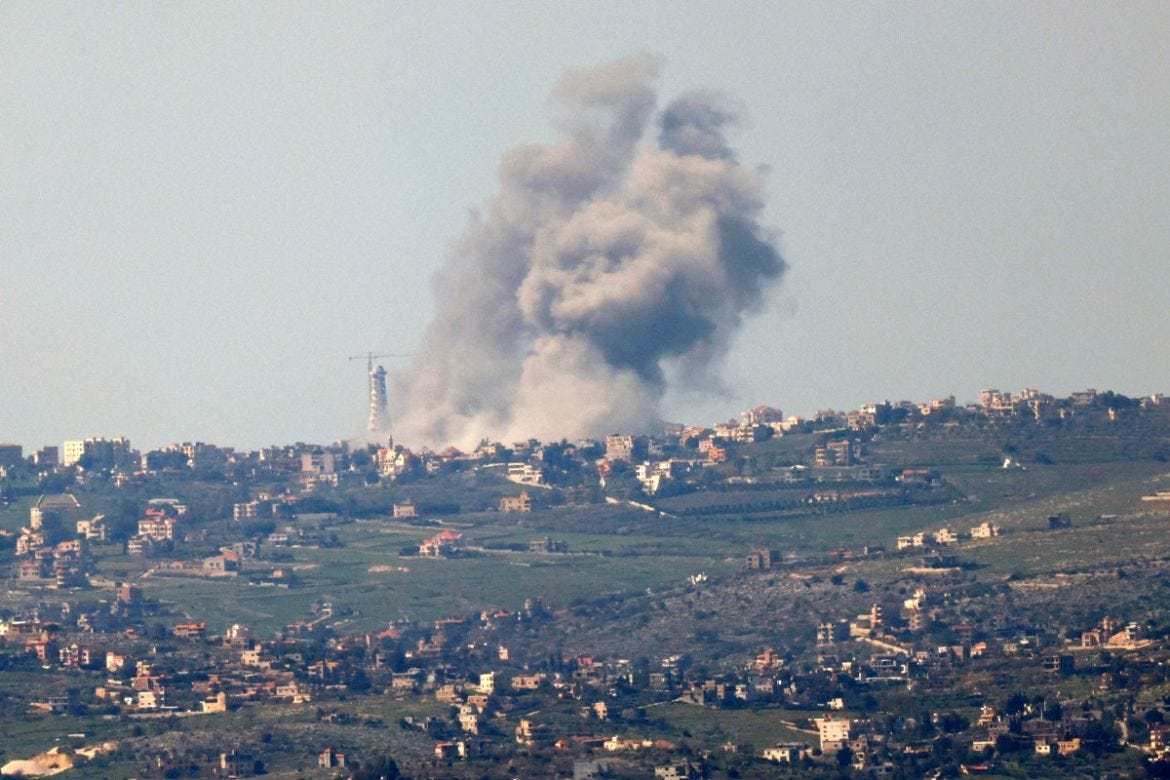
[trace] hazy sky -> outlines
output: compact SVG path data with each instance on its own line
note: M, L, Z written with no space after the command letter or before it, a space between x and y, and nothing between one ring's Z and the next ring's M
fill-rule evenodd
M725 368L732 398L668 397L671 417L709 423L761 402L798 414L881 399L973 398L981 387L1038 387L1060 393L1089 386L1132 394L1170 391L1170 46L1170 3L647 3L57 3L0 2L0 438L33 447L77 437L127 435L140 448L193 439L245 447L297 440L327 442L362 431L366 412L364 363L345 359L362 351L414 351L431 312L430 279L469 219L496 191L499 157L517 144L551 139L547 94L562 72L645 51L664 56L661 99L701 86L729 94L748 118L731 137L743 164L768 168L766 224L780 231L789 272L738 338Z

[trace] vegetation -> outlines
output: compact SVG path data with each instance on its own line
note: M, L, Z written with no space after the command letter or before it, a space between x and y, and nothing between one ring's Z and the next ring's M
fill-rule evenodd
M146 459L155 469L132 475L99 468L14 472L1 483L0 529L13 567L0 615L11 632L0 650L0 759L7 761L59 744L71 749L108 740L115 748L71 770L79 777L205 774L230 751L250 755L274 776L433 777L571 776L574 761L616 760L614 773L640 777L666 761L693 762L711 777L842 776L888 763L899 776L958 776L964 766L989 765L999 777L1162 776L1156 746L1170 713L1170 557L1167 502L1141 500L1170 486L1170 424L1127 399L1100 394L1090 412L1066 419L990 422L963 409L926 417L886 408L873 427L854 430L814 423L751 445L725 442L727 461L683 471L658 495L647 495L630 465L611 470L603 504L596 469L564 443L522 456L545 474L544 486L510 483L501 465L521 456L500 449L383 479L375 451L338 452L336 479L305 488L297 467L275 468L281 457L183 468L172 452ZM72 521L104 514L109 537L85 543L80 586L20 573L30 560L30 511L44 491L69 491L82 509L45 515L43 549L74 540ZM175 538L133 552L150 499L166 496L184 507ZM867 724L852 743L822 752L814 721L827 715ZM460 719L488 670L501 676L473 740ZM65 659L76 644L132 658L125 669ZM806 743L809 752L789 767L766 763L760 752L779 743ZM438 557L420 556L420 543L440 532L456 534L460 544ZM815 465L833 441L856 449L858 463ZM134 697L157 677L173 710L143 705ZM194 715L208 694L222 690L235 697L226 711ZM326 746L347 752L353 762L312 774ZM532 512L500 511L500 500L525 489L533 500ZM1064 755L1037 755L1034 745L1075 738L1083 741ZM275 495L259 516L233 518L238 504ZM523 721L540 722L539 738L516 741ZM627 753L600 745L615 736L638 744ZM679 441L663 455L696 456L698 448ZM240 653L260 647L264 664L243 665ZM435 754L449 741L474 755ZM306 700L272 691L293 683ZM36 657L38 642L66 655ZM532 687L509 688L508 679L527 676ZM748 568L751 550L769 555ZM203 624L190 639L177 628Z

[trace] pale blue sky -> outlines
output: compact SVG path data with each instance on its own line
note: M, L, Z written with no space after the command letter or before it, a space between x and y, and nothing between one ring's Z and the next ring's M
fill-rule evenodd
M293 440L330 441L362 431L365 414L365 365L347 362L349 353L414 350L431 312L429 280L474 209L494 195L499 158L515 144L550 139L547 93L561 73L646 50L664 56L661 100L700 86L726 92L748 117L731 138L745 164L768 167L766 223L780 230L790 272L738 339L726 367L734 398L668 398L669 417L707 423L761 402L798 414L889 398L974 397L981 387L1110 388L1133 395L1168 390L1170 238L1170 3L377 3L4 3L0 4L0 438L33 447L77 437L127 435L140 447L196 439L246 447Z

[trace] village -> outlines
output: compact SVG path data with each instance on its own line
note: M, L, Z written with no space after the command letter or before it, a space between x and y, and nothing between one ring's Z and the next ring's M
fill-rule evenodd
M894 460L894 442L951 441L978 451L966 469L1003 490L1052 465L1054 447L1110 424L1157 435L1123 436L1123 447L1163 446L1169 403L1093 393L1057 400L1032 391L1013 396L989 391L979 403L878 404L801 421L764 406L714 428L673 427L661 438L615 434L599 442L483 444L473 452L414 453L394 443L357 449L298 445L244 454L202 443L138 454L123 440L66 442L60 464L49 447L29 458L2 447L11 575L0 621L0 676L26 683L2 690L5 713L28 715L59 742L48 763L99 776L131 765L143 776L353 775L389 760L408 776L765 777L787 768L805 775L911 776L1033 771L1044 760L1053 776L1106 766L1142 777L1170 762L1170 619L1162 581L1170 576L1164 533L1170 494L1156 484L1116 500L1127 512L1087 512L1050 496L1021 512L972 510L961 475L948 461ZM678 570L670 553L649 587L550 599L538 578L518 591L482 591L476 609L405 618L378 615L375 600L334 599L317 578L375 541L389 551L359 558L368 577L435 578L418 587L439 588L463 566L509 566L518 575L555 579L568 565L644 567L654 555L590 549L589 526L613 545L640 521L703 529L740 517L744 544L703 571ZM870 512L923 518L857 532L866 543L836 543L829 533L799 544L767 532L777 522L865 524ZM1077 546L1075 566L1044 559L1021 571L1017 551L1090 538L1143 543L1136 553L1107 543L1096 558ZM301 615L292 621L242 620L241 593L286 600ZM54 740L19 755L6 743L2 759L17 768ZM1162 461L1152 456L1133 485L1147 485ZM388 504L365 505L360 498L388 486ZM1045 452L1027 450L1032 431L1046 431ZM209 598L198 611L181 594L199 592Z

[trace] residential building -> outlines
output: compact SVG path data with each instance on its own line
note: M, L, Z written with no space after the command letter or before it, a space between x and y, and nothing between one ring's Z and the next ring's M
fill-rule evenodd
M195 623L177 624L173 630L173 635L178 638L185 638L201 640L206 637L206 623Z
M538 553L563 553L567 551L567 546L565 542L561 540L556 540L549 537L545 537L540 539L530 540L528 544L528 551Z
M634 435L624 434L612 434L606 437L606 451L605 458L612 461L616 460L633 461L636 443Z
M60 463L59 452L59 448L55 446L45 446L31 455L33 465L49 467L56 466Z
M764 405L760 405L746 411L741 414L741 418L743 425L747 426L758 425L770 425L776 423L782 423L784 419L782 411L780 409Z
M169 517L149 517L138 521L138 536L156 541L169 541L174 539L175 518Z
M761 756L766 760L789 764L795 763L808 756L812 756L812 750L810 746L804 743L781 743L773 747L764 749Z
M254 500L246 502L241 502L233 504L233 521L238 523L263 518L272 517L275 512L275 506L271 501Z
M105 516L99 514L90 519L78 520L76 524L76 533L88 541L106 541L109 533L109 525L105 520Z
M301 474L327 475L335 473L335 459L333 454L329 452L306 452L301 454Z
M779 557L775 551L766 548L758 547L750 550L745 559L746 567L751 570L764 570L771 569L775 563L779 561Z
M228 698L225 692L222 691L212 696L205 698L200 701L200 711L203 713L220 713L227 712L228 708Z
M129 439L118 437L109 440L99 437L80 440L64 441L62 465L71 466L86 460L90 468L109 468L124 465L131 462L132 456Z
M826 442L816 446L814 454L814 465L818 467L839 466L851 466L860 459L861 449L861 444L847 439L840 439Z
M853 721L846 718L835 718L831 716L813 719L817 726L820 742L820 746L823 752L835 752L848 743L852 736Z
M545 483L545 476L544 467L525 462L509 462L507 465L507 479L520 484L541 485Z
M0 466L8 467L17 466L23 462L23 450L22 445L11 443L0 443Z
M972 539L982 539L994 537L999 535L1000 531L999 527L990 522L985 522L971 529L970 534Z
M959 539L958 535L949 529L944 528L934 533L934 540L936 544L943 545L955 544Z
M444 530L424 540L419 547L419 556L435 558L446 557L457 553L462 545L462 534L449 530Z
M527 491L523 491L517 496L506 496L501 498L499 502L499 509L503 512L514 512L527 513L532 511L532 503L531 498Z
M337 751L331 746L318 755L318 768L342 768L346 767L346 754Z
M688 761L681 761L662 765L656 765L655 770L655 776L656 780L699 780L703 775L701 767Z
M542 723L537 723L528 718L522 718L515 730L515 739L517 743L528 746L532 746L548 739L548 729L546 725Z

